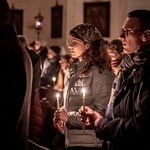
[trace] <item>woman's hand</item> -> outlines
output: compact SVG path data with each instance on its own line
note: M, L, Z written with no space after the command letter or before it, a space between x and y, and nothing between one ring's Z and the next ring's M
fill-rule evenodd
M68 122L68 113L66 109L62 108L61 109L57 109L54 114L55 117L59 120L61 120L65 122Z
M64 134L64 122L63 121L58 119L55 117L53 119L53 123L54 127L58 129L58 130Z

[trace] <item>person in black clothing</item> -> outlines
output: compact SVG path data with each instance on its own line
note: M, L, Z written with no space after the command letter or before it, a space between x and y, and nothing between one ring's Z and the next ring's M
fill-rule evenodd
M46 46L42 46L40 41L34 40L36 41L31 42L29 45L40 57L41 63L40 67L41 66L42 69L43 67L43 63L47 56L47 47Z
M61 50L59 46L52 46L50 47L49 48L47 53L47 57L44 61L41 75L41 86L48 87L54 87L57 81L58 71L59 73L60 65L59 61L60 59L60 55L59 55ZM53 80L53 78L54 76L56 80Z
M14 24L9 20L10 12L9 3L5 0L0 0L0 51L1 60L0 58L1 70L0 77L1 81L0 88L0 98L1 102L0 109L0 116L1 120L0 124L1 142L1 148L8 150L12 149L17 150L28 150L28 142L29 120L29 116L31 100L32 82L32 74L33 72L31 60L28 54L24 49L18 39Z

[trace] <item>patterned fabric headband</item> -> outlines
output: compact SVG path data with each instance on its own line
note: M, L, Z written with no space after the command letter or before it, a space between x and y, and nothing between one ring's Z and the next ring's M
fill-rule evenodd
M85 43L89 43L90 44L94 41L101 39L103 39L102 35L101 34L95 26L91 24L86 23L84 24L80 24L76 26L70 30L70 34L72 35L72 33L76 34L77 36L81 38L81 41L82 39Z

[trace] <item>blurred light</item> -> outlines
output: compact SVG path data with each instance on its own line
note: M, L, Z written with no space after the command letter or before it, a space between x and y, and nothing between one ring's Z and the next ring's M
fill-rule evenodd
M39 41L39 36L41 31L43 27L43 24L44 18L45 17L41 16L40 10L38 15L34 17L35 19L34 25L37 33L37 38Z
M44 17L42 16L41 15L40 11L39 13L36 17L35 15L35 28L39 30L43 28L43 23Z

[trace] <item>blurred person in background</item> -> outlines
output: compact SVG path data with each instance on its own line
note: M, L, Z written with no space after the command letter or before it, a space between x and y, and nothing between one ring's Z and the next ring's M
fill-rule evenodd
M60 55L61 49L59 46L50 46L48 50L47 57L44 62L44 64L41 77L41 90L40 90L43 109L44 115L44 122L43 127L44 137L44 145L52 150L54 149L54 145L53 141L61 141L62 143L62 135L58 134L57 130L53 127L53 118L54 112L56 109L56 95L59 91L60 96L61 94L57 87L57 83L59 82L59 87L63 85L61 85L63 79L59 77L59 72L63 75L62 71L60 71L61 69L61 65L63 70L65 69L64 66L65 65L67 61L65 61L65 56L63 56L63 59ZM56 140L56 136L57 134L57 138ZM52 79L56 78L55 79L55 80Z
M28 53L30 57L32 62L33 72L32 92L31 101L30 115L29 130L29 139L37 144L42 144L42 137L43 119L43 113L41 105L39 92L40 88L40 78L41 74L40 61L40 56L34 51L30 47L27 38L23 35L18 35L18 37L21 43L25 49ZM34 149L36 147L31 143L29 147L30 149Z
M118 72L118 71L120 68L119 66L124 56L123 47L121 40L117 39L115 39L113 40L109 42L108 41L107 47L107 51L111 59L111 63L112 69L116 76Z
M57 81L59 69L60 69L60 64L59 62L60 58L60 54L61 50L59 46L52 46L48 48L47 53L47 57L44 61L41 75L41 81L40 85L44 87L52 87L52 89L55 85ZM55 78L55 80L52 79Z
M55 85L55 89L57 89L59 91L63 91L64 87L65 80L64 82L65 78L65 75L67 71L68 65L69 67L70 55L68 54L64 54L66 55L60 55L60 60L59 61L60 65L60 69L58 73L58 77L56 87Z
M37 40L36 40L32 42L28 45L40 56L41 62L41 68L43 68L43 63L45 59L47 56L47 47L46 46L42 46L41 42Z

